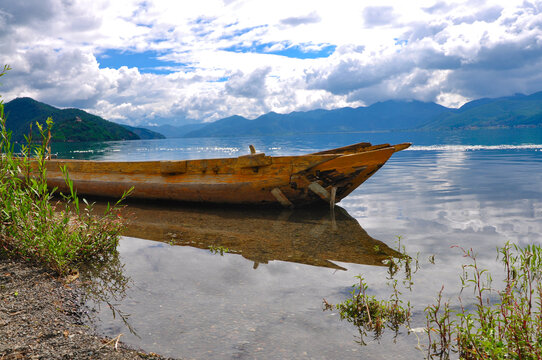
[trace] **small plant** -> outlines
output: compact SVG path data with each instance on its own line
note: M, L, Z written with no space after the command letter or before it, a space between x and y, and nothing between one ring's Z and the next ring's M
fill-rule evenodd
M49 117L44 125L36 123L41 139L41 143L34 142L31 134L26 138L26 142L17 153L11 140L11 133L7 130L3 105L0 101L0 253L45 265L61 275L66 275L73 271L77 264L93 259L101 259L116 250L123 223L119 213L119 204L131 191L126 192L121 199L112 207L108 207L104 214L98 217L91 213L92 208L88 203L84 210L80 210L80 203L68 174L64 168L65 178L71 193L64 196L65 202L53 205L53 194L56 189L47 189L47 161L53 121ZM6 65L0 75L4 75L10 68Z
M360 344L365 345L364 339L370 331L373 333L375 339L379 339L386 328L392 328L397 335L401 324L407 323L411 315L409 306L404 307L401 301L396 298L388 300L379 300L375 297L367 294L368 287L361 276L356 276L359 280L359 284L353 286L352 297L347 299L341 303L336 304L335 307L339 312L341 320L345 319L353 324L358 328L360 336ZM325 310L332 310L333 306L324 299L324 304Z
M402 324L409 328L412 308L410 302L405 304L401 297L401 293L399 290L399 281L396 277L402 268L405 276L401 283L410 291L413 283L412 276L419 268L418 260L407 255L405 247L401 245L401 237L398 237L398 249L401 254L398 258L389 257L385 263L388 269L388 286L392 288L392 292L389 299L378 300L375 296L367 295L368 286L361 275L355 276L360 282L352 286L351 297L340 303L333 305L323 299L324 310L329 310L338 309L341 320L346 320L354 324L358 329L360 337L359 344L365 345L364 339L371 331L375 339L379 339L386 328L392 329L397 337Z
M449 302L443 302L442 295L444 288L443 286L438 294L437 300L436 304L430 305L425 309L427 324L426 331L428 335L428 341L429 345L428 350L428 358L431 358L435 356L448 358L449 352L446 350L450 348L452 341L452 334L450 330L455 323L455 321L451 319L451 312ZM436 333L438 340L433 339L433 333Z
M437 303L426 308L428 341L427 358L449 358L451 354L458 353L461 359L542 359L542 247L533 245L522 248L508 243L503 247L498 249L498 258L502 261L505 271L504 289L497 290L492 287L492 278L488 271L480 268L472 250L461 249L464 255L470 262L462 267L462 289L473 288L475 300L474 310L468 311L463 304L463 300L459 297L460 311L451 311L447 302L442 304L442 289L437 299Z
M215 246L211 245L208 247L211 253L215 254L219 254L223 257L224 253L228 253L231 251L227 248L222 246Z
M415 257L411 257L407 252L405 246L401 244L402 237L397 235L397 250L400 254L397 258L391 257L384 261L384 263L388 268L388 279L394 287L394 296L401 295L397 291L398 280L395 278L400 270L404 270L404 277L402 282L408 290L412 290L413 280L413 275L420 269L419 258L419 253L417 253Z

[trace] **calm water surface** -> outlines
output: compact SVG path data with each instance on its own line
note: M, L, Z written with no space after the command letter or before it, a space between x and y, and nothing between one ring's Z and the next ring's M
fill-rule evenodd
M441 287L445 285L445 297L457 297L462 257L455 245L474 249L482 265L491 270L497 283L501 273L496 257L496 247L509 241L523 245L542 242L542 132L537 129L454 133L390 133L314 135L283 138L205 139L176 139L71 145L54 149L62 157L117 160L174 159L237 156L247 153L250 143L269 154L298 154L367 140L374 143L412 141L414 146L393 156L374 176L340 203L334 217L327 211L308 210L291 212L179 206L129 205L131 224L119 247L121 267L130 286L117 287L116 297L108 300L118 312L112 312L106 302L89 300L89 306L96 307L96 324L100 332L113 337L121 333L126 343L160 354L188 359L345 359L424 358L417 349L417 336L402 330L396 337L387 332L379 341L368 336L365 347L358 344L359 332L354 326L340 319L336 312L322 311L322 299L335 303L347 298L358 274L365 277L371 293L384 298L390 295L385 267L379 265L385 256L393 255L398 235L409 254L418 254L422 268L414 275L415 284L412 291L404 289L403 296L414 304L413 329L425 325L424 308L433 301ZM217 249L221 246L230 249L231 253L213 253L208 247ZM434 265L427 260L433 254L436 260Z

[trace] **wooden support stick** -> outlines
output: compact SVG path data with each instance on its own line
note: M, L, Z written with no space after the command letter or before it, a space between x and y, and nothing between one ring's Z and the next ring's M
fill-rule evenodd
M332 187L331 189L330 204L330 208L333 209L335 205L336 199L336 193L337 189L336 187Z
M279 188L275 188L271 190L271 193L277 200L282 206L290 208L291 207L293 207L293 205L289 200Z
M318 183L316 182L311 182L313 183L309 184L308 188L324 200L326 201L330 201L330 193L323 187Z

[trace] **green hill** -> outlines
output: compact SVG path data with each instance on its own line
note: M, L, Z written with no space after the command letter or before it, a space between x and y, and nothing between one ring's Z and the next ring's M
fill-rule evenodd
M133 140L142 138L134 132L129 130L118 124L106 120L98 116L90 114L82 110L76 109L59 109L26 97L27 98L17 98L5 104L4 109L7 119L6 125L8 129L12 131L12 140L17 141L24 141L24 135L29 134L30 124L32 124L35 130L35 122L44 123L47 117L52 117L54 124L52 131L52 141L61 142L102 141L125 140ZM34 139L36 132L34 129Z
M494 128L533 127L542 126L542 91L528 96L519 94L513 96L491 99L481 99L472 101L455 110L441 114L422 126L421 129L432 130L450 130L461 129Z

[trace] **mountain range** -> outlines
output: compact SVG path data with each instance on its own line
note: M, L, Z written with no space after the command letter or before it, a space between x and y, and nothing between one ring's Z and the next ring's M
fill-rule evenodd
M415 101L406 102L398 101L387 101L374 104L368 107L349 108L349 107L331 110L324 110L320 109L304 112L294 112L287 114L268 113L253 120L249 120L240 116L232 116L209 124L201 128L187 133L183 137L221 136L258 135L274 135L302 133L344 132L389 130L417 128L448 109L434 103L427 103Z
M199 128L184 132L182 137L226 137L254 135L282 135L298 133L355 132L401 130L459 130L484 128L542 127L542 91L529 95L517 95L492 99L488 98L480 99L469 102L457 109L449 108L430 102L392 100L373 104L371 106L354 108L349 107L330 110L315 110L303 112L294 112L287 114L267 113L253 120L249 120L240 116L231 116L206 125L199 124Z
M7 116L7 126L13 133L13 140L22 141L29 130L29 125L38 121L42 122L50 115L55 123L52 133L53 141L96 141L191 137L221 137L281 135L308 133L359 132L405 130L462 130L487 128L542 127L542 91L529 95L517 94L513 96L497 98L484 98L469 102L457 109L445 107L432 102L390 100L376 103L366 107L348 107L330 110L321 109L283 114L271 112L252 120L239 116L231 116L212 123L201 123L178 126L168 125L137 127L117 124L78 109L61 109L27 98L17 98L5 104L5 112Z
M54 124L51 132L52 141L63 142L97 141L130 140L156 138L165 138L162 134L156 133L151 130L120 125L79 109L59 109L24 96L13 100L4 105L4 112L6 116L6 128L12 131L12 141L24 141L24 136L29 134L31 123L33 127L33 138L37 138L35 122L44 123L48 117L52 117Z

